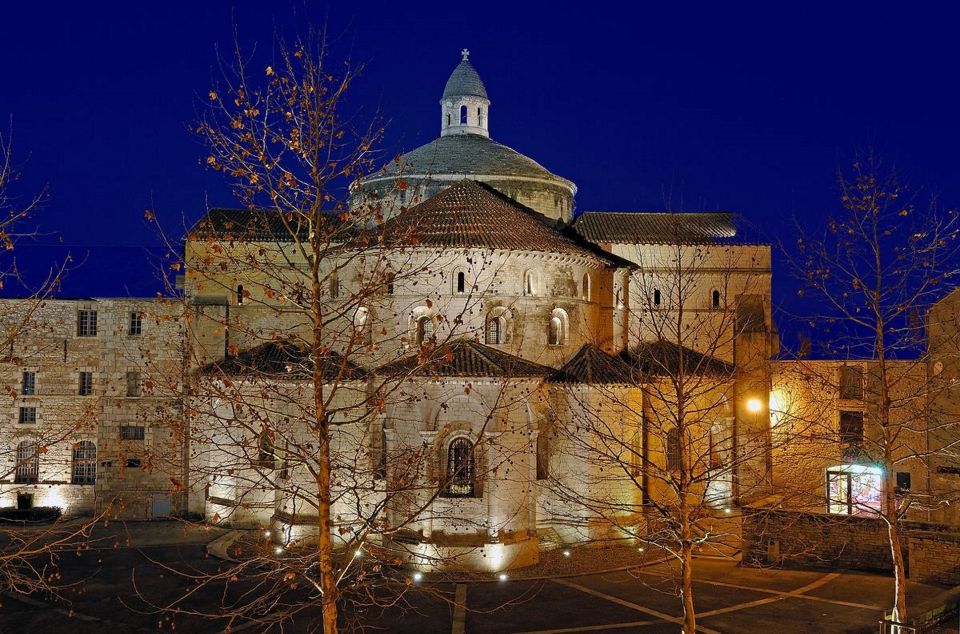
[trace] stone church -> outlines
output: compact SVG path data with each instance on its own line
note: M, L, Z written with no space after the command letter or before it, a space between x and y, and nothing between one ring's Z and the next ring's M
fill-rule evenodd
M649 509L669 508L676 498L676 473L693 474L688 483L704 514L723 518L739 505L772 499L793 477L775 467L793 455L776 426L783 392L796 381L792 362L776 361L778 338L771 314L771 247L743 232L734 214L576 209L577 185L491 137L491 100L466 50L441 92L439 136L353 184L350 203L357 208L377 200L381 236L413 235L416 244L385 244L376 254L330 259L322 293L343 310L326 326L336 384L324 405L338 418L334 433L333 531L350 547L370 542L397 549L413 565L495 571L534 563L541 549L591 540L618 539L656 528ZM1 368L11 396L2 420L0 506L59 506L69 513L108 512L132 519L191 512L221 524L264 528L284 545L316 535L312 439L296 414L315 405L317 376L303 347L314 325L287 308L303 298L267 282L311 265L288 244L289 227L264 210L212 209L186 236L183 285L184 303L146 299L49 300L28 315L9 301L2 317L16 335ZM854 514L870 504L871 472L849 468L841 447L831 440L807 464L805 496L789 498L800 508ZM841 401L819 384L797 399L829 400L830 425L840 425L843 411L864 411L852 392ZM841 476L857 481L843 491L830 489ZM369 293L371 270L382 279L379 293ZM336 342L347 339L354 352L348 357ZM677 402L693 412L677 419ZM242 272L235 262L255 263Z

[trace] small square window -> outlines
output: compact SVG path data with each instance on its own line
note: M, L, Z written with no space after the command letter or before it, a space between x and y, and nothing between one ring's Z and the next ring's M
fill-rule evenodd
M22 379L21 394L27 396L36 395L36 373L32 371L24 371L22 375Z
M896 487L897 491L903 493L911 491L911 472L896 472Z
M127 385L126 392L126 397L137 397L141 396L140 372L131 371L126 373L126 381Z
M128 335L133 336L138 336L142 334L142 314L138 311L132 311L129 316Z
M862 447L864 440L864 417L863 412L855 411L840 411L840 441L845 449L858 449Z
M122 425L120 428L120 436L121 440L126 440L143 441L145 437L145 428L141 425Z
M840 391L840 398L848 400L859 400L863 399L863 371L862 367L858 366L845 365L840 367L840 379L839 383Z
M37 421L37 408L30 406L19 407L19 413L18 420L20 424L35 424Z
M126 461L126 467L131 468L141 468L142 461L138 458L129 457Z
M78 311L77 336L82 337L95 337L97 334L97 311L86 309Z
M88 371L81 371L79 374L79 395L84 396L92 395L93 390L93 373Z

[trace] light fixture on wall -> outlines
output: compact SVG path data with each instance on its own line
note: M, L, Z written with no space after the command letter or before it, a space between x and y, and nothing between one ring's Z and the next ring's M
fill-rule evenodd
M754 413L760 413L763 409L763 405L762 401L758 398L748 398L746 402L746 407L749 412Z

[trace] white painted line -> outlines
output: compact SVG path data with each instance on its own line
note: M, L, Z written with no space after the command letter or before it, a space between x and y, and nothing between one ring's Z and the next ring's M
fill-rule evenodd
M580 591L655 617L663 621L680 624L683 618L672 616L668 614L627 601L618 597L606 594L564 579L558 579L553 582L568 586ZM698 630L707 634L721 634L720 632L704 627L698 626ZM594 625L592 629L604 628L611 627L606 625ZM579 630L581 631L589 631L589 629Z

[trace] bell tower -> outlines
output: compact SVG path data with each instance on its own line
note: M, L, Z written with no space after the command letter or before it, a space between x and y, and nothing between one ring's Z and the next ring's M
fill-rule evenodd
M460 134L472 134L489 137L488 121L490 104L484 84L469 60L470 53L468 49L461 50L462 60L449 77L440 102L442 115L441 136Z

